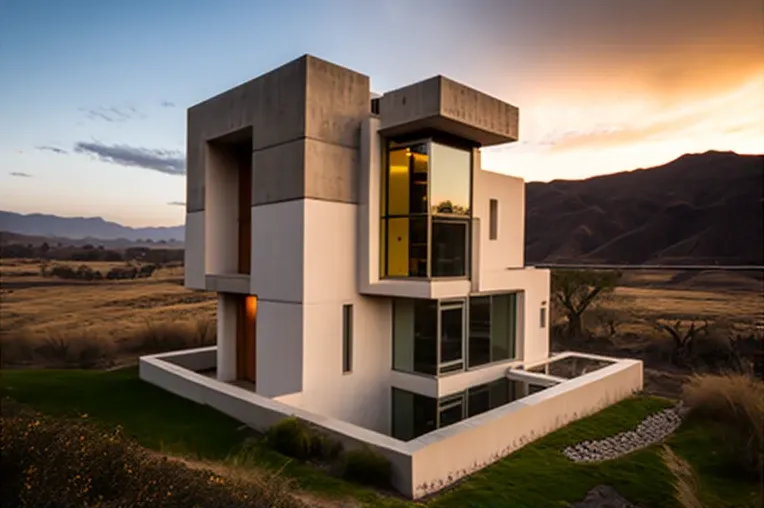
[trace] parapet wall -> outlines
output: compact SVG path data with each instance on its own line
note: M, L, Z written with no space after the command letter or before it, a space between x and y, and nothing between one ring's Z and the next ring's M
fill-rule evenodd
M415 499L437 492L461 478L494 462L544 435L641 391L643 384L642 361L607 358L614 364L561 383L503 406L407 442L341 421L312 413L205 376L188 368L207 369L215 351L214 347L144 357L140 358L140 378L182 397L210 406L260 431L265 431L272 425L289 416L295 416L320 428L340 441L347 448L369 446L388 458L392 464L394 486L405 496ZM574 353L582 357L592 356Z

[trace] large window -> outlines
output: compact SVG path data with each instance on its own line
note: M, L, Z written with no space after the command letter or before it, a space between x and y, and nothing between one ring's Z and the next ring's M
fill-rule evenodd
M516 355L517 294L498 294L487 296L472 297L466 300L444 301L412 299L394 299L393 304L393 369L401 371L432 375L444 374L499 361L514 359Z
M473 367L502 360L514 359L516 354L517 300L516 294L503 294L469 298L469 367Z
M504 405L524 396L525 392L524 383L501 378L491 382L470 388L466 391L447 396L437 400L433 398L417 394L396 388L392 388L392 436L403 441L407 441L437 429L452 425L458 422Z
M437 428L437 403L436 399L399 389L393 387L392 392L392 436L403 441L407 441L429 432Z
M432 375L463 370L465 365L464 356L464 344L466 313L464 301L448 302L439 302L434 300L396 299L393 305L393 369L401 371Z
M423 142L402 145L391 143L387 151L387 166L382 184L380 238L380 263L381 275L387 277L462 277L468 274L468 250L470 240L472 157L471 150L454 147L427 140Z
M393 307L393 316L394 320L393 333L393 353L394 357L393 366L395 370L433 375L437 373L438 324L437 301L431 300L395 299Z

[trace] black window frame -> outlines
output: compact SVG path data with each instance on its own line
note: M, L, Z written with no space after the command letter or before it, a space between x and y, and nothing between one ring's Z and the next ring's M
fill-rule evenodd
M353 304L344 304L342 308L342 331L343 335L342 360L342 370L343 374L348 374L352 372L353 364Z

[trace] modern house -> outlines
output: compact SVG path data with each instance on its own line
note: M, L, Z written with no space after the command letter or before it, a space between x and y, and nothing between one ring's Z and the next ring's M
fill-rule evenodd
M295 414L354 442L373 445L392 459L399 490L418 498L522 445L518 428L531 439L642 388L642 363L573 355L550 357L548 316L550 272L524 265L524 180L481 168L481 148L518 141L518 108L440 75L378 96L370 92L369 77L307 55L188 109L186 256L185 287L218 293L217 347L143 358L140 376L178 394L214 406L260 429L288 414ZM552 366L563 359L594 363L596 371L554 375ZM460 454L454 438L479 450L466 464L443 464L443 454ZM530 406L540 415L519 425L499 422ZM484 434L467 438L476 429Z

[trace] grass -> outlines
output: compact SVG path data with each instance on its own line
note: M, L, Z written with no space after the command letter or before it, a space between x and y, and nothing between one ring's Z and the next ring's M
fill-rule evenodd
M84 370L0 371L0 395L7 396L22 404L27 404L47 414L78 417L85 413L94 421L110 426L120 426L140 444L153 450L201 459L222 460L249 434L238 430L240 423L214 410L172 395L141 381L137 376L137 367L108 372Z
M77 417L87 413L89 420L111 427L121 424L125 433L147 448L169 454L202 461L223 462L231 466L279 471L286 477L294 478L301 489L335 499L350 497L373 506L406 506L404 502L394 498L384 498L373 490L328 475L311 466L291 460L261 444L256 434L238 422L210 408L202 406L173 395L138 379L136 367L109 372L78 370L55 371L47 370L0 371L0 395L30 406L46 414Z
M585 440L600 439L634 427L647 416L667 407L671 404L668 400L642 396L626 400L612 407L557 431L522 449L505 459L474 474L456 488L436 499L432 505L440 508L505 506L532 507L560 506L582 500L593 487L602 484L611 485L622 495L633 502L652 507L672 506L672 479L654 449L646 449L615 460L597 464L574 464L561 453L564 448Z
M674 443L686 452L686 458L697 472L705 479L699 486L700 497L709 505L723 506L724 501L735 496L757 477L761 480L763 474L761 461L764 454L764 382L742 375L730 375L720 376L705 375L692 377L683 389L683 399L690 409L688 430L674 437ZM708 433L715 435L719 444L713 453L704 453L703 440Z
M110 372L80 371L0 371L0 393L49 414L76 416L86 413L91 421L108 426L119 425L141 445L164 453L219 463L254 472L277 472L295 481L300 491L323 500L351 499L363 506L410 506L414 504L331 476L309 465L288 459L263 445L251 431L243 430L239 423L215 411L172 395L139 380L135 368ZM560 453L567 446L586 440L603 438L634 427L645 417L670 405L670 400L641 396L629 399L549 435L464 480L446 492L424 502L428 506L443 508L514 506L519 507L558 507L582 500L590 489L599 484L611 485L629 501L656 508L678 506L675 496L675 478L664 462L662 447L653 446L612 461L596 464L573 464ZM700 497L706 508L728 506L757 506L756 487L748 480L725 473L729 458L718 444L722 426L691 419L667 442L672 450L690 464L697 474Z

